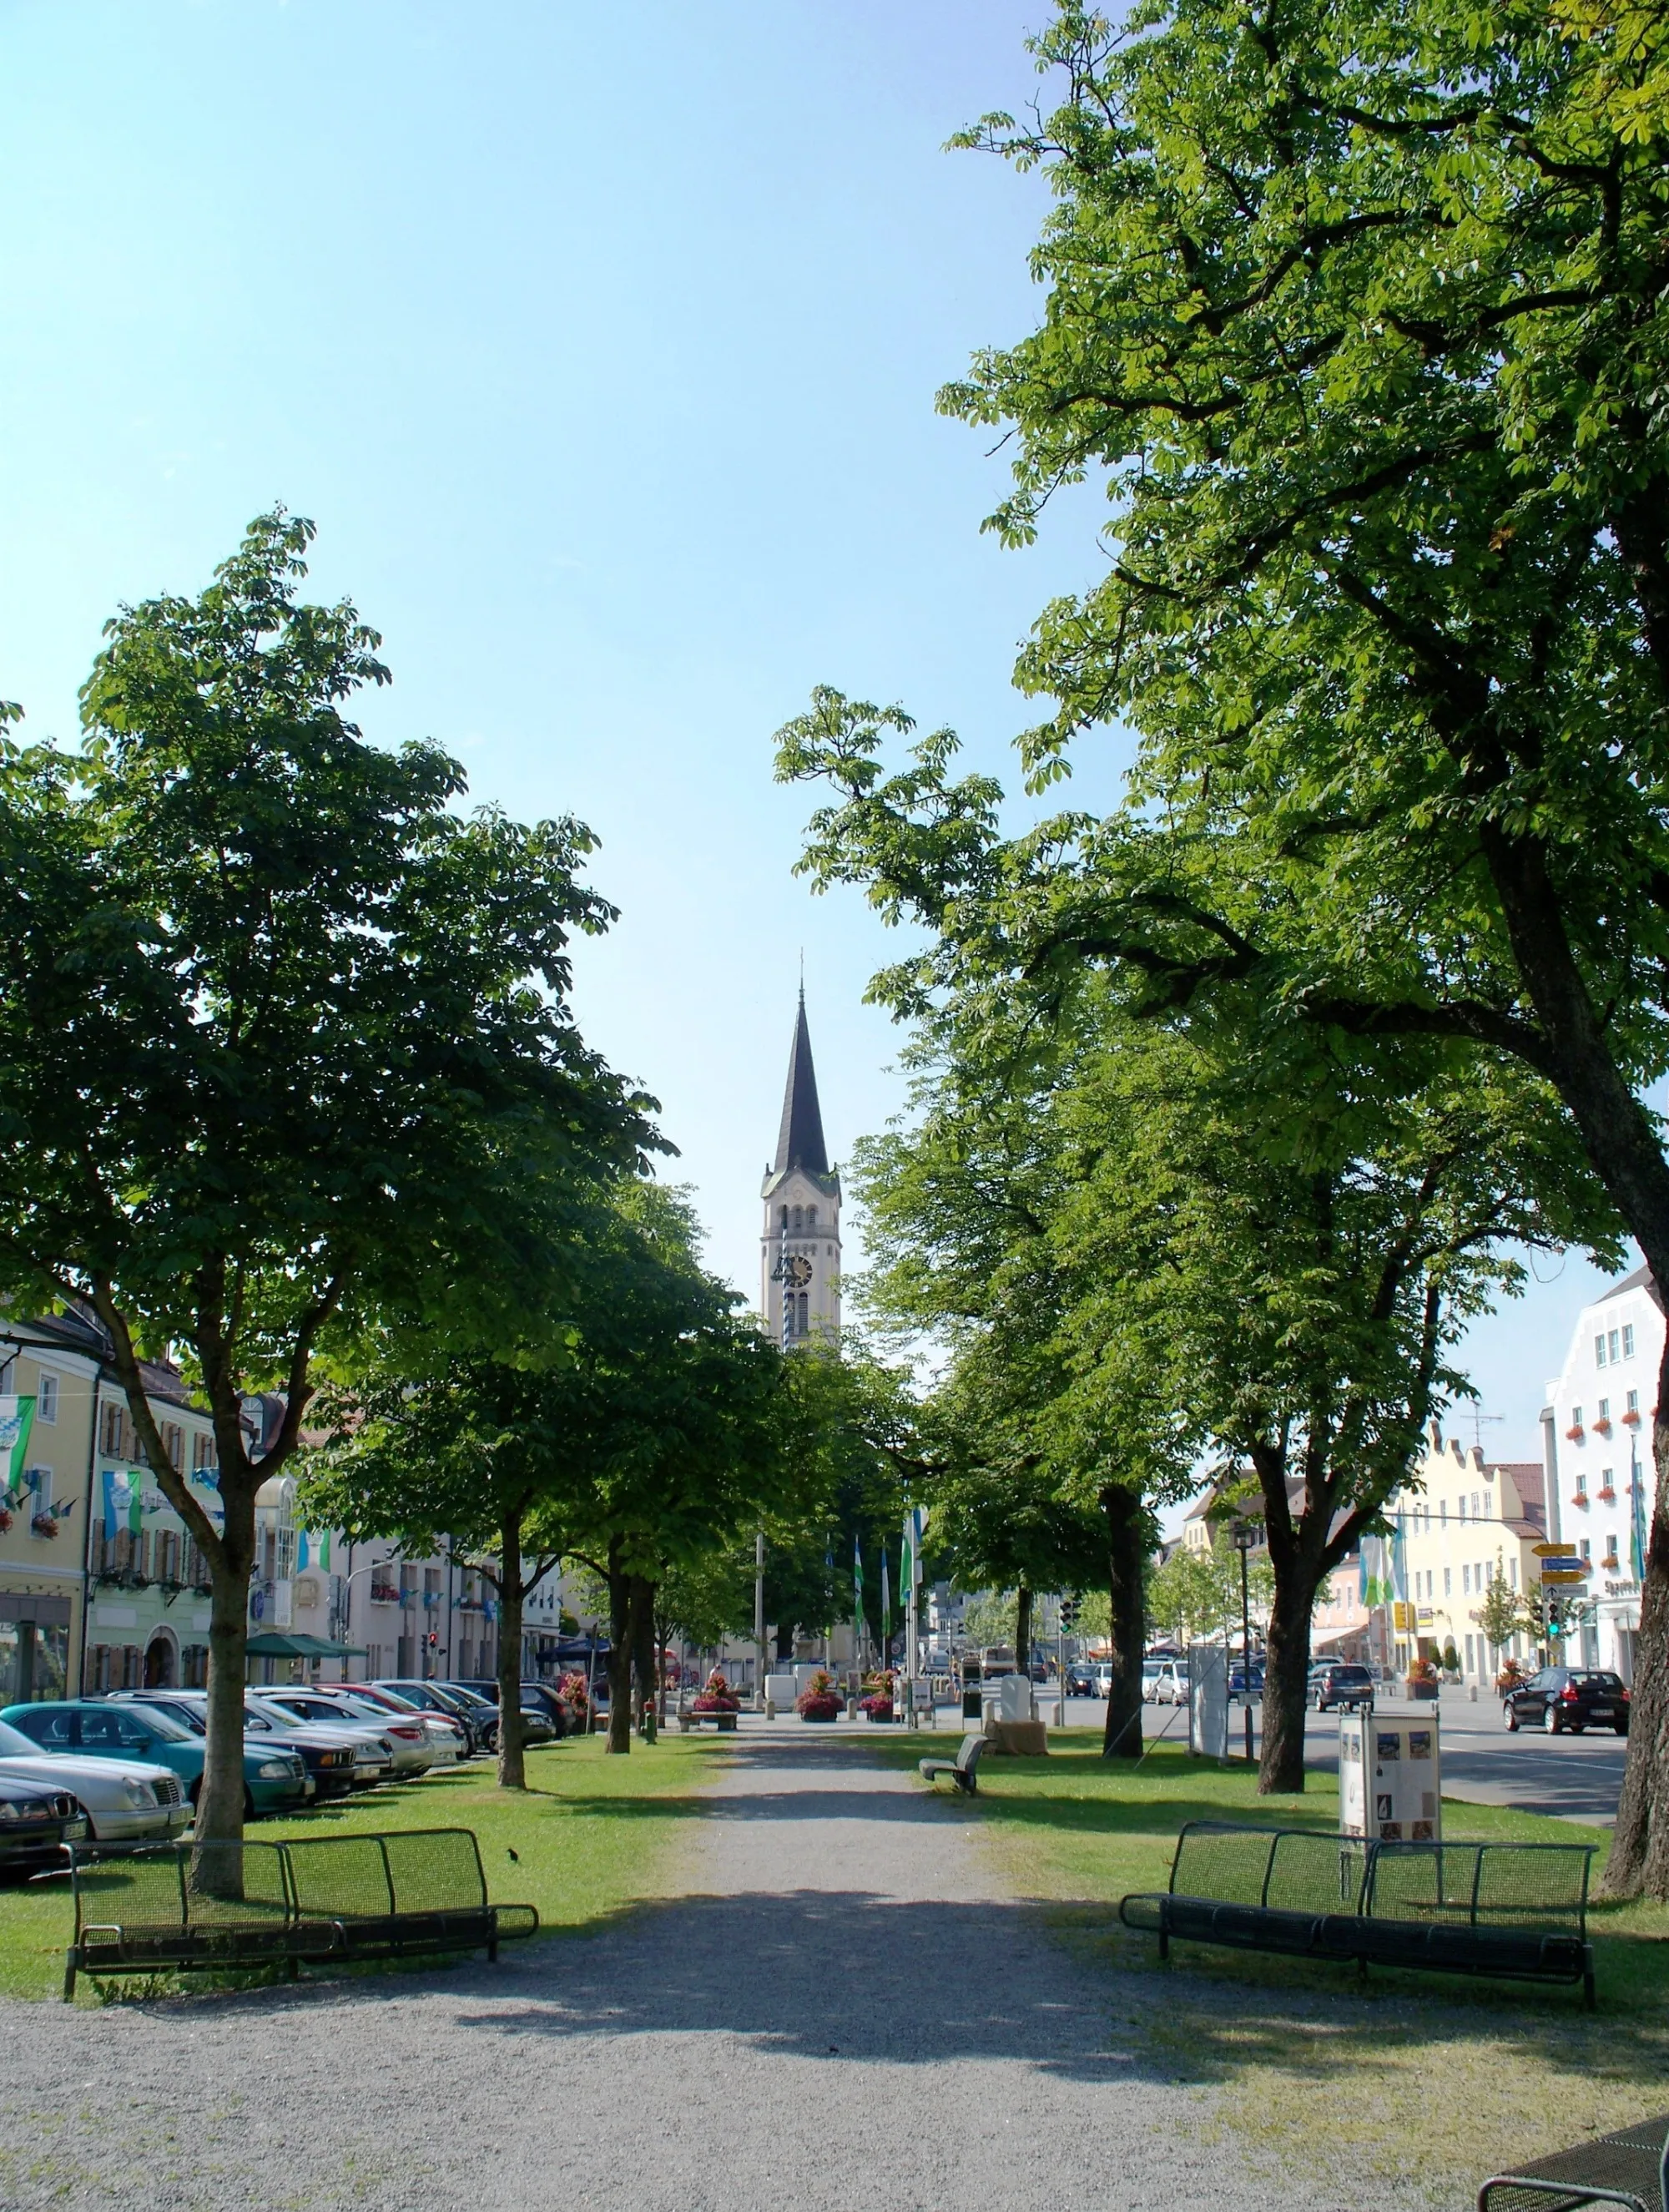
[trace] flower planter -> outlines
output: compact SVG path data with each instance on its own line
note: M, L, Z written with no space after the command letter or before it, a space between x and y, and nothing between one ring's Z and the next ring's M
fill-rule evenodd
M1599 1488L1597 1493L1599 1499L1608 1504L1615 1502L1616 1492L1611 1486L1606 1486Z
M839 1719L839 1706L837 1701L831 1710L800 1711L799 1717L804 1722L814 1724L832 1724Z
M38 1536L55 1539L58 1532L58 1525L55 1517L50 1513L36 1513L31 1519L31 1531Z
M1581 1442L1584 1437L1584 1429L1580 1425L1572 1425L1564 1432L1568 1441Z
M1622 1422L1627 1425L1636 1426L1640 1425L1642 1417L1637 1410L1624 1411L1621 1418Z
M866 1718L871 1724L891 1724L894 1719L893 1709L889 1704L884 1708L872 1705L866 1708Z
M1611 1432L1611 1424L1608 1419L1596 1420L1593 1425L1594 1431L1601 1436L1609 1437Z

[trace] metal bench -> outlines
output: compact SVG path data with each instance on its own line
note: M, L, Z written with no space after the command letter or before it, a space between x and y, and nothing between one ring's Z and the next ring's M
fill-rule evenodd
M958 1790L968 1796L977 1794L977 1768L988 1741L980 1731L969 1731L963 1738L954 1759L950 1760L925 1758L919 1762L919 1773L931 1784L942 1775L950 1775Z
M294 1979L301 1965L483 1948L495 1960L500 1942L533 1936L540 1924L536 1907L489 1903L476 1836L465 1828L272 1841L70 1849L75 1928L66 1957L64 1998L72 2000L78 1977L234 1969L282 1964Z
M1127 1894L1119 1906L1124 1925L1158 1935L1160 1956L1167 1957L1172 1938L1354 1963L1364 1978L1370 1966L1411 1967L1526 1981L1582 1984L1587 2004L1594 2004L1593 1953L1585 1929L1593 1845L1478 1842L1417 1844L1369 1842L1318 1832L1198 1821L1185 1826L1179 1837L1167 1893Z
M1482 2185L1476 2199L1479 2212L1577 2212L1577 2208L1602 2204L1621 2205L1634 2212L1669 2212L1669 2114L1599 2136L1580 2146L1529 2162L1514 2172L1494 2176Z

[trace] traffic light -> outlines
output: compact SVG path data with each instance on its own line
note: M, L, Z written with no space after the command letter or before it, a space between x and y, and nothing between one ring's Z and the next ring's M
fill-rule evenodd
M431 1630L427 1638L428 1645L431 1650L438 1650L438 1632Z
M1076 1625L1078 1609L1078 1601L1074 1595L1064 1595L1059 1601L1059 1621L1062 1632L1071 1632Z

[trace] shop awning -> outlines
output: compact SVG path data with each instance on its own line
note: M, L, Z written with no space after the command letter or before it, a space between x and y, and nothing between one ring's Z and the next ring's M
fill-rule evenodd
M365 1648L331 1642L303 1632L267 1632L248 1638L246 1647L247 1656L263 1658L337 1659L365 1656Z

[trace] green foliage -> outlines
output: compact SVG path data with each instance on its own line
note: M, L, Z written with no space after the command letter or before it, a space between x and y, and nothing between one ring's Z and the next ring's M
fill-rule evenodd
M1242 1620L1239 1554L1224 1540L1208 1549L1198 1551L1180 1544L1154 1571L1149 1587L1149 1611L1154 1625L1181 1640L1201 1640L1225 1633L1237 1641ZM1252 1620L1256 1626L1266 1622L1275 1598L1274 1576L1267 1558L1257 1556L1248 1560L1247 1590Z
M1505 1577L1496 1569L1475 1615L1486 1643L1497 1650L1508 1644L1514 1634L1526 1631L1535 1633L1535 1626L1526 1616L1526 1607L1517 1593L1508 1589Z

